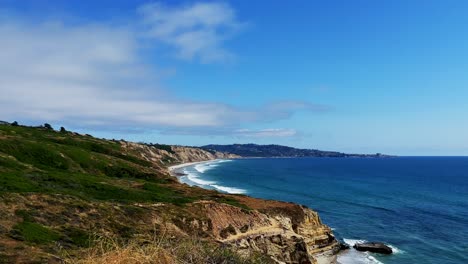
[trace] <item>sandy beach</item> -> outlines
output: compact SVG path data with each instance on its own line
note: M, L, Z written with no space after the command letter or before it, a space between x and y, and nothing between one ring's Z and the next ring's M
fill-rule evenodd
M177 165L169 166L168 169L171 174L173 174L175 170L183 168L189 166L198 164L202 164L203 163L215 161L216 160L206 160L208 161L191 162L179 164Z

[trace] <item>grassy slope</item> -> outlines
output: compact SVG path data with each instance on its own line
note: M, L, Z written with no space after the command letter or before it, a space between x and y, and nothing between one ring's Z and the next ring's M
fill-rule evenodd
M183 223L186 217L184 209L185 204L202 199L214 200L243 207L235 198L202 189L182 187L156 165L139 158L135 153L127 153L118 142L98 139L69 132L62 133L42 128L0 125L0 210L4 212L0 217L0 258L15 262L44 261L54 255L60 255L64 248L70 252L90 245L92 234L99 232L111 233L118 239L127 240L138 235L160 230L160 226L147 227L151 217L166 217L175 223ZM153 204L158 203L166 204L164 208L147 210L138 206L139 203ZM23 259L21 254L27 254Z
M178 204L182 204L193 200L193 198L182 195L169 188L165 188L163 185L172 181L167 175L162 175L155 170L151 170L151 164L132 155L125 155L117 142L100 140L90 137L35 128L22 127L0 126L0 170L2 174L0 181L0 192L21 192L58 193L71 195L86 199L109 200L124 202L168 202Z

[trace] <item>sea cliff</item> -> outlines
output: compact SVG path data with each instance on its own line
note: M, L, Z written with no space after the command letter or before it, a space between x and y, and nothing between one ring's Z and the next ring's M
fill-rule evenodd
M118 263L191 263L334 263L339 246L330 228L322 223L317 213L303 206L290 203L257 199L241 195L231 195L181 184L169 173L168 166L180 163L239 157L231 154L197 148L100 139L67 131L58 132L49 128L13 126L0 124L0 222L0 258L7 263L102 263L114 260Z
M221 203L209 201L200 201L191 205L192 212L197 212L201 218L207 218L209 222L194 220L190 221L191 228L196 229L201 228L205 231L210 231L210 236L217 241L234 248L236 252L246 257L253 252L259 252L269 256L279 263L336 263L336 255L339 250L339 245L330 228L322 223L317 213L306 207L290 203L257 199L245 196L236 196L236 199L253 210L249 210ZM139 153L144 158L153 162L160 163L163 156L168 155L179 163L196 162L217 159L239 158L239 155L188 147L172 146L170 151L155 149L149 146L135 143L122 142L125 148Z

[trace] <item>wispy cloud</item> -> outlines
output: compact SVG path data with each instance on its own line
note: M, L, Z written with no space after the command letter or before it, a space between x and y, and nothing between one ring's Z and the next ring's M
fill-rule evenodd
M71 27L56 23L47 23L36 25L15 22L0 24L0 111L4 118L22 118L52 120L74 120L87 123L91 125L132 124L148 126L212 126L221 125L222 113L231 111L223 104L190 102L163 97L166 93L159 87L157 79L152 76L158 75L138 57L138 43L134 33L128 29L103 26L87 25Z
M255 130L247 129L241 129L235 130L233 134L234 136L249 137L258 137L262 138L269 137L289 137L297 135L297 131L293 129L276 128L270 129L272 128L268 129Z
M164 42L176 48L178 57L189 60L198 59L203 62L216 62L229 60L233 57L232 53L223 48L223 42L230 37L242 27L242 23L237 20L235 12L228 4L211 2L213 3L196 3L180 7L169 7L160 3L155 3L147 4L139 8L139 12L143 17L147 36Z
M218 102L206 102L174 97L168 90L160 85L160 78L164 71L156 67L153 61L150 65L141 54L145 54L140 36L141 30L137 25L125 26L92 23L71 25L58 21L29 22L16 16L3 16L0 20L0 120L28 120L40 122L58 122L71 125L78 124L94 128L112 130L147 129L179 133L206 134L208 130L215 134L229 134L248 123L269 122L289 118L297 111L321 111L322 107L301 102L282 102L246 109L242 109ZM154 46L165 37L173 38L195 30L207 31L217 40L209 44L201 44L190 47L190 42L177 46L182 54L186 54L208 61L224 53L221 43L222 37L218 33L218 27L232 27L236 22L234 11L228 6L221 4L197 4L178 8L168 8L153 4L141 7L147 20L152 14L163 19L153 22ZM233 134L286 135L293 131L238 131Z

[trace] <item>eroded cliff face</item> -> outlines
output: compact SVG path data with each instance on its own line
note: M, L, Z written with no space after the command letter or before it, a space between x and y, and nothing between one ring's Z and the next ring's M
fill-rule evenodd
M233 247L239 253L247 257L254 252L260 252L269 256L279 263L335 263L339 245L328 226L322 224L317 214L308 208L293 204L276 202L270 207L259 206L256 199L246 197L243 201L257 210L246 210L224 204L209 202L200 202L199 205L211 222L213 235L215 239L224 244Z
M269 256L278 263L305 264L310 263L316 264L335 263L339 245L330 228L322 223L317 213L308 208L295 204L276 201L269 201L242 196L235 196L235 199L248 206L249 210L223 203L211 201L201 201L191 204L188 208L191 215L175 221L183 228L179 231L187 233L202 233L224 245L231 247L240 254L247 257L254 252L265 254ZM121 142L130 151L136 152L145 159L163 167L166 159L172 164L226 158L237 158L240 156L218 152L209 152L198 148L171 146L171 151L164 150L149 146L135 143Z
M193 147L173 146L168 146L164 149L149 145L142 144L130 142L121 141L122 146L128 150L141 157L158 165L166 165L171 164L192 162L213 160L216 159L225 159L240 158L240 156L233 154L221 152L211 151L213 152L208 151L198 148Z

